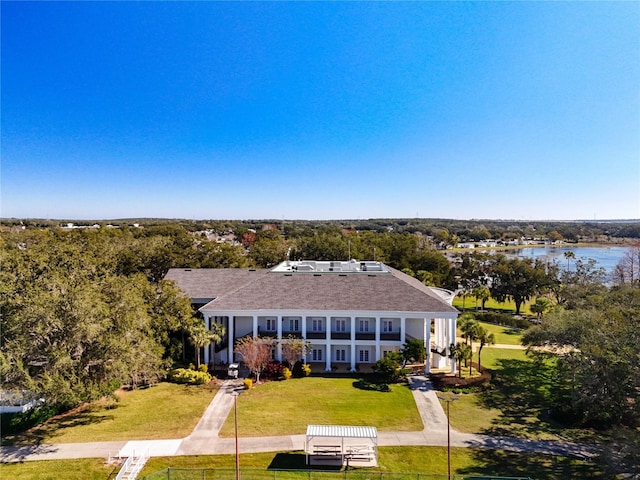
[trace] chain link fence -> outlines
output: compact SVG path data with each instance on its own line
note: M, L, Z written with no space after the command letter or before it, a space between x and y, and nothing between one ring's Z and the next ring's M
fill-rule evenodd
M240 469L240 480L449 480L447 474L396 473L378 472L359 470L331 471L309 470L266 470ZM142 477L141 480L236 480L236 469L202 469L168 468ZM450 480L534 480L529 477L511 477L464 475L452 475Z

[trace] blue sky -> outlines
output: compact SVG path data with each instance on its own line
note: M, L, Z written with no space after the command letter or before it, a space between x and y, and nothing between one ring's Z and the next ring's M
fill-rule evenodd
M210 219L334 219L414 216L465 219L589 219L640 218L640 2L1 2L1 217L80 219L155 217Z

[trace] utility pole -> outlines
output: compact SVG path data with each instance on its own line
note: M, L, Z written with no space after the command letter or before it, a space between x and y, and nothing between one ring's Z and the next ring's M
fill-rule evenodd
M237 400L239 393L235 391L232 394L234 398L234 413L235 435L235 479L240 480L239 456L238 435L238 423L237 404Z
M452 480L451 467L451 454L450 431L450 403L458 399L458 397L454 395L450 396L447 396L443 394L437 394L438 398L446 403L447 429L447 446L448 468L448 480Z

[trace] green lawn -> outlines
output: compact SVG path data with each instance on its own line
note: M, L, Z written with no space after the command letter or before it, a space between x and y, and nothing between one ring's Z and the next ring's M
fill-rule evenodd
M19 463L0 463L0 478L4 479L21 480L105 480L115 478L120 468L112 465L105 465L105 459L89 458L91 459L58 460L36 461L30 461Z
M399 384L391 386L391 392L381 392L356 388L357 378L321 377L311 377L262 384L242 393L238 400L239 436L267 436L305 433L308 424L329 424L366 425L375 426L382 431L409 431L422 430L423 425L411 392L407 386ZM233 415L230 415L220 431L220 436L234 436Z
M55 418L20 435L3 437L3 444L44 442L63 443L142 439L181 438L191 433L218 389L206 386L190 386L167 383L161 383L153 387L131 391L119 391L117 395L120 401L97 402L80 411Z
M515 313L515 303L509 300L504 302L498 302L491 298L485 302L485 311L489 310L504 313ZM464 299L460 296L456 296L453 301L453 306L463 311L467 311L472 312L476 311L476 302L474 296L469 296ZM521 306L521 314L531 315L530 306L531 302L524 302ZM481 301L478 301L477 310L480 313Z
M463 448L452 448L452 473L459 475L529 476L538 480L562 480L570 478L602 478L602 472L598 466L564 457L555 457L536 454L527 454ZM361 472L375 473L412 472L427 475L447 475L447 449L443 447L379 447L379 467L372 469L352 469L353 478L367 478L390 479L399 477L388 476L362 477ZM167 479L166 470L164 476L151 474L167 468L214 469L228 469L227 472L216 472L215 479L234 479L235 456L231 455L215 456L167 457L151 459L142 471L142 476L147 476L146 480ZM266 478L266 475L250 474L250 469L295 470L306 470L304 452L284 452L278 453L240 454L240 466L244 478ZM306 472L296 476L289 473L271 474L268 478L296 478L306 480L315 476ZM334 478L343 480L350 478L343 473L335 472L332 476L323 475L317 478L327 479ZM172 471L171 478L186 478L178 475L179 471ZM204 478L193 475L188 478ZM214 478L211 473L205 478ZM434 480L446 480L442 477Z
M529 360L524 349L513 349L499 348L491 346L486 346L482 349L481 358L481 365L486 368L493 369L501 368L504 360L512 360L527 361ZM477 361L477 352L474 351L473 361Z
M501 326L487 323L483 322L479 322L489 333L493 333L495 337L495 344L517 345L521 345L522 334L522 330L509 327Z
M605 478L597 465L563 457L463 448L452 448L452 473L459 475L529 476L537 480L562 480L572 478ZM78 459L39 461L9 464L0 464L0 478L23 480L103 480L114 479L118 468L104 465L104 459ZM355 478L360 478L359 472L411 472L435 475L447 475L447 449L443 447L380 447L379 452L379 467L375 469L354 469ZM227 472L217 472L215 479L234 479L235 455L230 455L157 457L149 460L139 478L146 476L146 480L168 479L166 473L152 475L169 467L173 469L228 469ZM282 469L305 470L305 458L302 452L240 454L240 465L243 478L267 478L263 475L250 477L250 469ZM174 470L170 478L205 478L197 470L191 470L191 475L178 475L189 471ZM344 472L336 473L329 477L323 474L322 479L328 480L332 478L344 480ZM293 478L292 474L276 474L276 478ZM311 477L305 472L296 478L307 480ZM381 480L397 478L383 476ZM206 478L214 478L211 471ZM271 472L269 479L275 478Z

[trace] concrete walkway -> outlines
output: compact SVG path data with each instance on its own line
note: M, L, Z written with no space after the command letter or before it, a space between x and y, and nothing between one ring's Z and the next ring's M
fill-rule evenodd
M9 446L0 448L0 461L7 462L53 459L86 458L107 458L111 456L127 456L135 452L148 451L150 456L235 454L235 438L219 438L218 433L234 405L234 391L243 389L241 380L224 382L191 434L183 439L177 439L119 442L101 442L66 444L46 444L30 446ZM430 382L424 375L410 376L410 386L424 425L423 430L408 432L378 432L378 446L447 446L447 418ZM597 453L589 446L567 442L530 440L463 433L450 429L451 446L510 450L521 452L531 452L589 458ZM240 437L238 443L241 453L292 451L304 449L305 435L288 435L271 437Z

